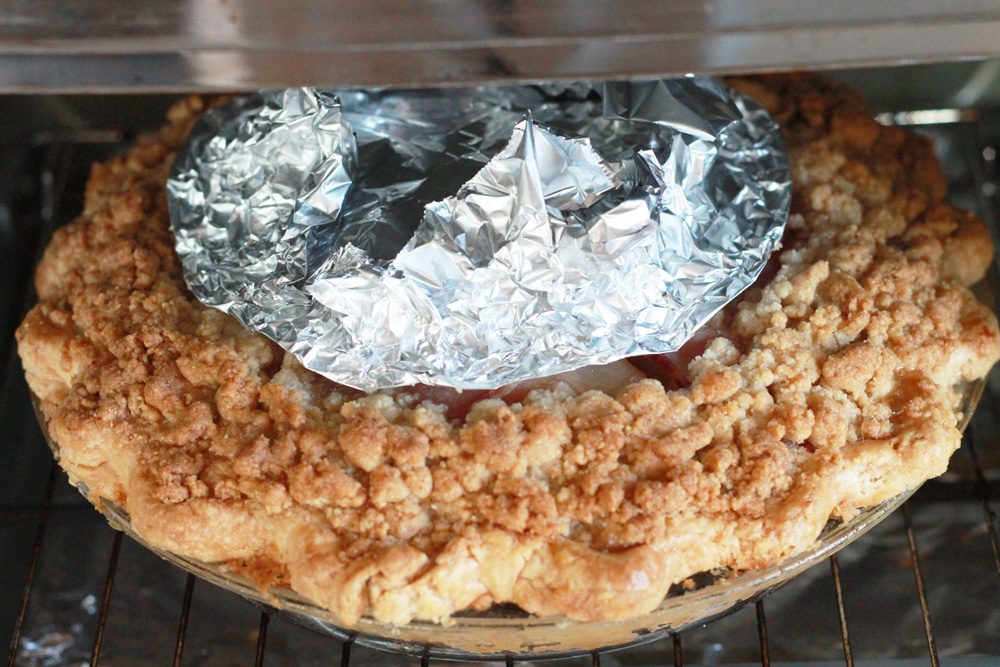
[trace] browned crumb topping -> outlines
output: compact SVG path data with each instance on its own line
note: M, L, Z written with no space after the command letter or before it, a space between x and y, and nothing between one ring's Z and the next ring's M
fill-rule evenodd
M848 515L941 472L958 443L951 386L984 375L1000 354L997 320L966 288L981 278L993 255L989 235L979 219L942 203L944 183L929 142L899 129L879 127L857 95L822 78L798 75L733 80L731 84L758 98L784 126L794 166L794 206L777 273L750 290L715 326L721 332L667 390L656 380L639 381L611 396L594 390L577 395L563 385L532 391L519 404L487 399L474 405L464 422L446 420L443 406L345 390L308 371L270 342L194 301L183 283L170 229L163 182L172 156L203 109L198 97L178 103L161 133L93 170L81 218L57 233L37 273L38 302L18 331L19 349L32 390L39 396L64 468L88 484L95 502L102 496L129 510L138 531L155 546L205 560L226 562L265 585L288 585L337 613L347 626L368 612L380 620L442 619L464 608L511 601L536 614L565 614L576 619L616 619L653 609L673 584L712 567L761 568L810 545L831 515Z

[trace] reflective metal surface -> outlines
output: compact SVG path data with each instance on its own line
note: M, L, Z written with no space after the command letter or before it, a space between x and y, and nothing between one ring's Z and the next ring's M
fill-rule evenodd
M237 98L204 116L174 161L167 187L172 224L188 284L199 301L230 314L251 331L263 333L297 356L306 367L342 384L368 391L415 384L486 390L639 354L675 352L708 319L756 279L783 231L791 196L789 163L776 124L761 107L707 77L618 83L548 91L524 86L412 91L322 93L308 88Z
M590 0L375 0L334 4L323 0L84 0L73 2L7 0L0 13L0 91L238 89L300 85L368 86L652 76L922 62L1000 56L1000 5L990 0L917 0L903 1L855 0L849 3L804 3L793 0L637 0L627 3Z

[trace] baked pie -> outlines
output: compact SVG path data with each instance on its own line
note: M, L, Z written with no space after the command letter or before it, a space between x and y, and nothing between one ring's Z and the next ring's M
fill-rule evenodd
M291 587L353 626L363 614L398 625L417 619L444 621L460 610L510 602L533 614L592 620L623 619L656 608L672 585L705 570L762 568L810 546L831 517L845 517L943 472L958 443L956 385L983 377L1000 355L997 318L969 292L993 261L990 235L979 218L944 203L945 183L929 141L898 128L880 127L857 94L819 76L796 74L734 79L727 83L760 101L782 126L793 164L794 197L783 245L759 280L676 354L637 358L486 392L413 387L366 395L313 374L266 338L249 333L228 316L198 303L186 289L171 233L164 184L173 157L206 104L196 96L177 103L162 131L93 170L80 218L57 232L36 273L38 302L16 334L26 374L60 452L60 465L87 486L91 502L109 501L127 510L137 531L153 546L236 569L264 588Z

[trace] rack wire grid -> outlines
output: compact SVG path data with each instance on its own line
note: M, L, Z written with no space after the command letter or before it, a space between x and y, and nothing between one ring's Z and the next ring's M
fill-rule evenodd
M0 143L0 299L0 468L4 480L0 485L0 646L10 646L7 667L69 665L332 665L430 665L431 655L397 656L313 633L182 572L109 528L102 517L71 487L52 459L35 419L13 341L13 331L34 299L29 275L53 229L77 214L90 163L110 156L134 137L120 131L87 129L36 134L29 143ZM790 664L799 665L1000 665L1000 553L995 506L1000 494L1000 372L990 376L980 406L946 475L928 483L897 512L860 540L767 597L721 620L631 648L560 661L560 665ZM978 211L997 236L997 143L1000 139L1000 113L966 111L934 116L907 114L882 115L885 122L935 121L919 129L936 137L956 205ZM544 660L520 661L510 656L506 665L542 664Z

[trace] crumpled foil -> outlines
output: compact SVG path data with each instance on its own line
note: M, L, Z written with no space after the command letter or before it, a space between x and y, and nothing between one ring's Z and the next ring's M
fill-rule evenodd
M234 315L248 329L264 333L300 358L305 366L337 382L367 391L420 383L482 390L635 355L675 351L709 318L755 280L782 234L791 195L789 165L776 125L758 105L709 78L690 78L650 82L402 91L322 91L298 89L240 97L209 113L197 124L172 167L167 187L173 227L189 287L200 301Z

